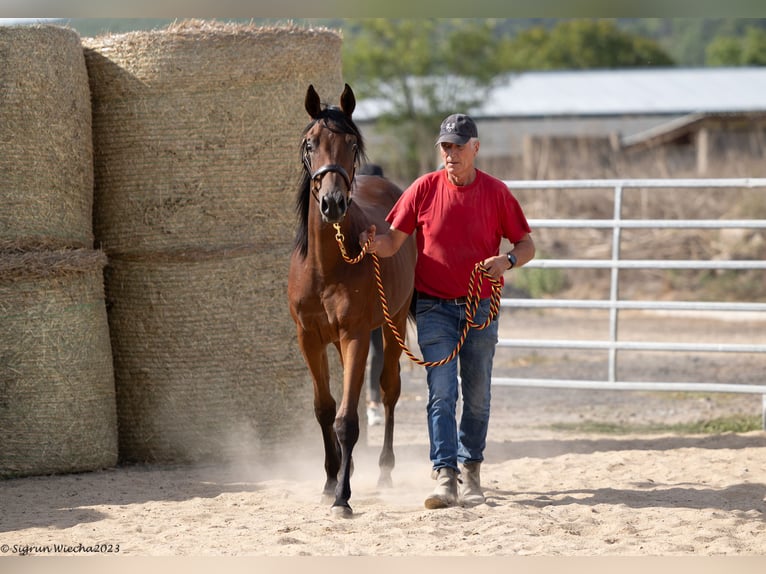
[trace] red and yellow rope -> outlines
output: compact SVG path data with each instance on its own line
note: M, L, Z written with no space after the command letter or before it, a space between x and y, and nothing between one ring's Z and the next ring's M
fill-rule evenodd
M427 367L434 367L441 366L453 360L459 353L471 328L479 330L486 328L497 315L499 311L502 291L502 283L497 279L492 277L480 263L475 264L469 280L468 294L466 300L466 322L457 345L450 355L439 361L425 361L415 356L408 348L403 337L391 318L381 276L380 262L376 253L369 253L372 257L377 287L385 320L403 351L416 364ZM480 292L485 278L492 284L492 290L490 298L490 312L486 321L481 324L474 323L474 317L480 302ZM358 264L368 252L372 239L368 239L358 256L354 258L349 258L345 249L344 243L345 239L338 224L334 224L336 231L335 239L339 246L344 261L350 264Z

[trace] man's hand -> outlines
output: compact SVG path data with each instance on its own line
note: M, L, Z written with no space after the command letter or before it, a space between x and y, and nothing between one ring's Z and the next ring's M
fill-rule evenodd
M508 270L509 263L506 255L502 255L490 257L481 262L483 267L492 278L499 279L503 276L504 272Z
M370 253L374 253L375 251L374 243L376 231L376 227L373 223L367 230L361 232L359 236L359 242L361 247L363 248L369 239L370 243L367 252Z

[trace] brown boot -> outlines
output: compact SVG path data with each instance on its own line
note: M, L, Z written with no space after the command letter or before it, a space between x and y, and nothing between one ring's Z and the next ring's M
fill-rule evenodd
M437 481L437 485L433 493L426 498L424 506L428 509L436 509L445 508L457 504L457 474L455 470L451 468L444 467L437 470L434 474Z
M462 505L467 507L474 506L484 503L485 499L480 482L480 461L462 464L462 471L459 480L459 497Z

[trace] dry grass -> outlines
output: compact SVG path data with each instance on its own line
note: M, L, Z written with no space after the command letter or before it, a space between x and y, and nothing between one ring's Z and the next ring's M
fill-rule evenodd
M0 252L0 424L0 477L92 470L113 465L117 459L117 434L113 369L104 298L102 268L105 261L104 254L88 250L39 252Z
M308 84L336 98L342 89L339 35L326 29L270 28L193 21L176 24L165 30L102 37L84 40L93 97L95 157L95 196L94 225L97 242L110 256L106 286L117 390L121 457L127 460L189 461L236 456L278 448L313 422L310 385L285 300L288 262L294 236L294 194L301 168L298 151L301 132L309 120L302 104Z
M280 242L285 229L293 226L292 190L299 173L298 138L308 119L302 107L306 88L311 82L324 93L337 94L342 90L339 35L329 31L292 28L268 28L193 22L178 24L166 30L132 33L84 40L91 82L95 146L95 198L94 221L97 242L111 255L170 249L206 249L212 246L253 244L266 247Z
M314 425L310 403L310 386L305 366L297 348L295 330L284 303L284 255L278 252L248 254L194 261L112 259L107 274L110 331L115 355L115 373L119 411L121 456L126 460L183 461L229 458L276 448L305 425Z
M2 90L0 105L0 180L0 250L11 247L38 248L92 247L92 231L93 173L90 94L82 46L76 31L54 26L35 27L0 27L0 83Z

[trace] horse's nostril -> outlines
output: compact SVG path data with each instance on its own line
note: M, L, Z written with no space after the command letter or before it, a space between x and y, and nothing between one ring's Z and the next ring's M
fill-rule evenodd
M337 216L337 212L338 208L337 203L333 198L323 197L321 203L321 210L324 216L329 218L333 218Z
M346 198L343 194L335 193L323 196L320 201L320 209L323 216L328 220L336 220L343 217L347 211L348 203Z

